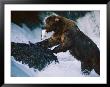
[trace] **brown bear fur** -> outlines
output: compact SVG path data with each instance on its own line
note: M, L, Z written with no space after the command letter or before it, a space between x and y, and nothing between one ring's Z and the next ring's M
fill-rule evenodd
M100 75L100 52L96 44L88 37L81 31L80 31L75 22L71 20L61 16L52 16L48 17L45 21L46 23L45 29L46 27L46 32L49 32L54 31L54 32L53 36L48 39L47 39L43 41L41 41L45 43L44 46L47 47L51 47L57 45L59 45L53 49L53 52L56 53L60 52L64 52L68 50L69 50L72 55L77 59L81 61L81 69L83 73L90 74L91 70L94 69L96 73Z

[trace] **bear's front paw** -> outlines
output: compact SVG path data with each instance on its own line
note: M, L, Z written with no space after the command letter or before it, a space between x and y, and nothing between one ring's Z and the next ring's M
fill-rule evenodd
M84 70L80 70L82 71L82 75L89 75L90 73L90 71L86 69Z
M57 53L59 52L55 49L53 49L52 51L53 53Z

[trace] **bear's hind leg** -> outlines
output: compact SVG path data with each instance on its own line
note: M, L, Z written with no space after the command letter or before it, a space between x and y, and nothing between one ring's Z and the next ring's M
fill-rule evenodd
M89 75L92 69L93 69L92 65L86 62L81 62L81 68L82 74L87 75Z
M99 63L95 64L95 65L94 69L97 74L100 75L100 63Z

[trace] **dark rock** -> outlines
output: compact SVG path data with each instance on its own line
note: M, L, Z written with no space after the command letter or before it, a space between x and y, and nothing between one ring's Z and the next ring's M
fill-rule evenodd
M41 43L32 44L34 43L29 42L29 44L21 43L19 43L11 42L11 56L13 56L15 60L20 62L21 60L22 62L22 64L28 64L29 68L33 68L32 67L39 70L40 71L48 65L53 62L53 61L58 62L58 59L57 58L50 49L45 48L41 45L39 44Z

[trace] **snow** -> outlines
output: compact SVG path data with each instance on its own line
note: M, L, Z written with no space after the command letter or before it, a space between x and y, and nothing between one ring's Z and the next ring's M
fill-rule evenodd
M20 27L17 25L13 23L11 25L11 42L16 42L23 43L27 43L27 45L30 40L32 43L33 43L41 41L41 34L42 32L40 28L37 28L33 30L31 30L24 24L22 24L22 27Z
M89 74L91 75L83 75L81 71L81 62L75 59L69 52L70 51L65 51L67 52L62 52L55 54L57 57L59 61L59 63L55 63L53 62L44 69L41 71L36 70L36 71L32 68L30 68L26 65L21 63L14 60L14 58L11 58L11 76L26 77L26 76L33 77L98 77L99 75L94 72L96 71L92 70L93 71ZM96 43L99 48L100 48L100 32L99 28L100 24L100 15L99 11L95 11L90 13L89 13L83 17L78 19L77 22L79 29L82 31ZM30 41L34 43L37 42L41 41L41 39L43 40L52 35L52 33L46 34L46 38L45 35L45 30L41 31L41 29L39 28L37 28L31 31L27 26L23 24L23 26L22 28L18 26L17 25L12 23L11 37L11 41L15 42L24 43L28 43L28 41ZM43 34L41 37L41 33ZM52 49L55 47L51 48Z
M28 66L21 63L22 62L17 62L12 56L11 64L12 68L11 66L11 75L17 77L27 77L34 76L36 72L35 73L33 68L29 68ZM27 72L28 70L28 74Z
M42 40L48 39L48 38L52 36L54 32L53 31L48 33L47 34L46 30L42 30Z
M94 41L99 48L100 50L100 29L99 31L100 27L100 15L99 11L93 11L95 12L91 12L91 14L89 13L85 15L87 16L78 19L77 22L77 24L80 30Z
M92 73L89 75L83 75L81 71L81 62L75 59L69 52L70 51L65 51L67 52L62 52L55 54L57 57L59 61L60 62L55 64L55 63L50 64L49 66L44 69L46 70L42 70L44 71L38 73L37 76L40 77L38 76L42 77L40 76L53 77L84 77L88 76L92 77L96 77L99 75L97 74L96 74L94 70L90 72Z

